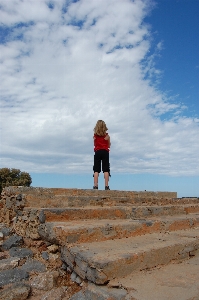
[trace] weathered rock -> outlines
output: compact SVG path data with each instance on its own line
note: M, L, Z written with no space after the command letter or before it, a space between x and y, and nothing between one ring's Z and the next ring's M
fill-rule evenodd
M11 231L10 228L4 227L2 227L0 231L2 232L4 236L9 236Z
M84 291L79 291L79 292L73 295L70 299L71 300L90 300L88 299L87 299L84 293L82 292Z
M67 270L67 265L64 263L62 263L61 269L63 270Z
M81 284L82 282L82 280L78 275L75 280L75 281L77 284Z
M0 232L0 241L2 241L4 237L4 236L2 232Z
M64 295L65 297L65 291L67 290L63 287L59 288L55 288L51 290L42 296L41 300L59 300L63 299Z
M32 250L25 248L12 247L9 251L10 256L13 257L25 258L26 257L32 257L33 255L33 254Z
M29 238L23 238L24 240L24 245L25 245L29 248L31 247L38 248L42 247L43 248L44 246L45 250L47 249L46 244L47 243L41 240L33 240ZM43 249L42 251L44 251Z
M42 258L45 260L49 260L49 256L48 252L44 251L41 253Z
M15 269L1 271L0 274L0 287L2 287L7 284L17 282L28 279L29 278L29 274L26 271L19 268L15 268Z
M15 283L10 287L0 292L0 299L3 300L25 300L27 299L30 292L30 286L28 284L20 283Z
M27 259L27 262L26 260L25 264L22 265L21 269L26 271L27 272L35 271L40 272L45 272L46 270L46 266L44 264L37 260L33 259Z
M60 274L56 271L49 272L51 271L44 273L40 274L32 279L31 284L31 286L39 290L43 290L47 291L52 289L52 288L56 287L57 281L59 275Z
M21 201L22 199L22 194L20 194L16 196L16 200Z
M0 223L0 232L2 228L6 226L5 225L4 223ZM0 200L0 202L1 202L1 201Z
M71 281L75 282L76 278L77 278L77 274L74 272L72 272L71 277L70 275Z
M10 287L6 289L1 292L0 293L0 299L3 300L25 300L27 299L30 292L30 286L28 284L20 283L15 283Z
M57 242L55 235L53 233L52 227L50 223L40 222L43 223L39 225L38 228L38 233L41 238L50 242L53 243ZM44 213L42 210L42 214L44 215Z
M97 286L93 284L89 283L87 287L83 292L83 290L73 295L70 299L71 300L124 300L126 299L127 291L123 289L109 288L105 286Z
M18 261L19 263L20 258L14 257L6 259L1 259L0 262L0 271L5 270L12 269L18 266Z
M46 220L44 212L42 210L39 214L38 218L39 218L40 223L45 223L45 218Z
M16 235L14 235L9 238L3 243L2 248L3 250L7 250L13 247L21 245L23 243L23 239L22 237L15 234Z
M4 259L9 258L9 253L10 252L6 251L1 252L0 250L0 260Z
M47 247L50 253L56 253L57 252L59 247L57 245L53 244L54 245L51 245Z
M49 256L49 264L50 262L53 266L54 265L55 268L60 268L62 264L62 262L60 258L60 254L57 253L55 254L50 253Z
M13 206L14 206L14 199L15 201L14 197L7 197L6 200L6 208L9 209Z

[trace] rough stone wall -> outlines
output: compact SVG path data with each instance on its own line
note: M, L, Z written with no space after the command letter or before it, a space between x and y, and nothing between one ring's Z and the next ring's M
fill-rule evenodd
M26 203L27 194L24 194L23 191L27 189L23 187L5 187L2 192L0 202L0 223L3 223L12 228L18 235L33 239L38 239L39 237L37 230L38 226L40 223L38 209L24 210Z
M25 205L25 197L20 193L16 193L16 188L14 187L8 187L4 188L1 195L0 204L0 223L4 223L9 226L15 221L17 216L21 214Z

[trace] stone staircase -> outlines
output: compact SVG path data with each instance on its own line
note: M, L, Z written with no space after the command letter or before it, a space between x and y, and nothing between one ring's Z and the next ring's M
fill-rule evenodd
M14 227L17 234L35 239L40 238L61 246L62 259L70 268L84 280L88 280L97 285L104 285L115 279L129 275L135 271L148 269L193 257L199 248L199 198L177 198L177 194L173 192L153 192L111 191L68 189L54 189L13 187L4 190L3 203L1 210L2 221L10 222L14 219ZM9 214L4 212L9 208Z

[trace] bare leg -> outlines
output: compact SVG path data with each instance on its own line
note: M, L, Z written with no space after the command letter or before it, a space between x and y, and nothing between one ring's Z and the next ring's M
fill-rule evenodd
M96 172L94 174L94 186L97 186L98 188L98 178L99 174L100 173Z
M104 172L105 186L108 186L109 178L109 173L108 172Z

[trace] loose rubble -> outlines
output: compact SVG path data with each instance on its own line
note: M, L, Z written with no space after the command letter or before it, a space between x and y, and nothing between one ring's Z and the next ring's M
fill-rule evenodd
M41 240L24 239L13 232L12 228L7 228L5 223L0 223L0 300L23 300L28 299L33 300L65 300L70 299L72 295L83 289L81 285L82 281L76 274L74 281L74 272L73 276L67 270L68 266L62 262L59 247L55 244L50 245Z

